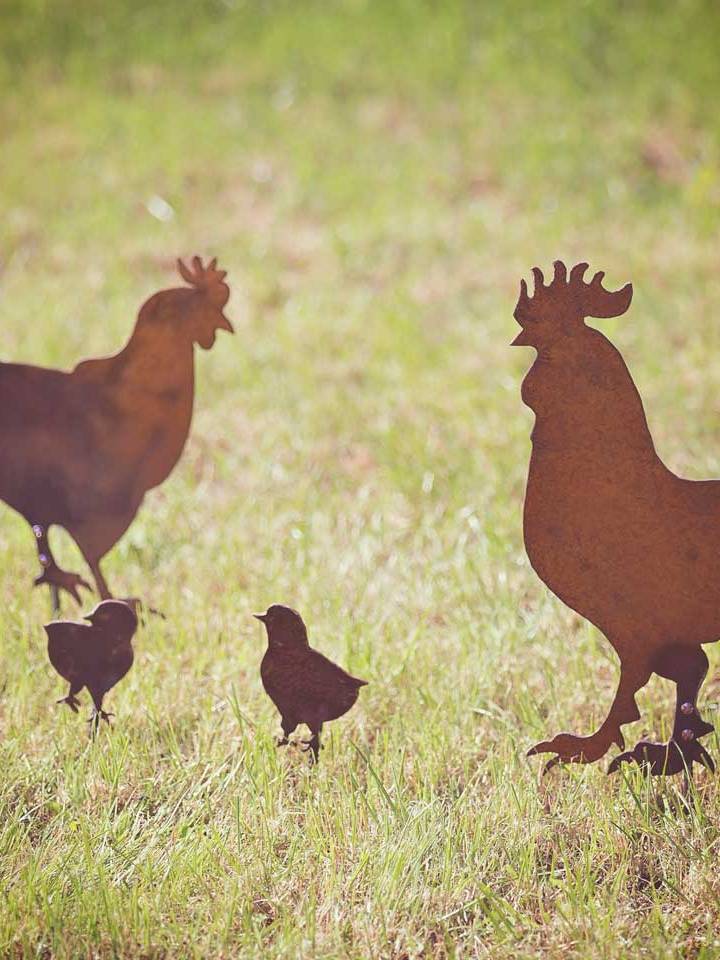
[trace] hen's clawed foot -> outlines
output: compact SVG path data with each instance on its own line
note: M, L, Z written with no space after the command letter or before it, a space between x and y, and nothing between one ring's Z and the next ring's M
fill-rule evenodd
M69 695L56 701L57 704L67 704L71 709L74 713L78 713L80 702L74 695L70 694Z
M80 575L65 571L53 564L49 564L43 571L34 581L34 586L48 585L54 587L58 590L63 590L70 594L79 605L82 601L79 591L80 587L92 592L92 588L88 582L83 579Z
M287 736L280 738L281 737L276 738L275 743L276 747L282 747L288 745L290 742Z
M144 602L138 597L121 597L120 600L130 606L140 621L145 622L146 618L146 614L158 617L163 620L167 619L166 615L162 612L153 607L146 606Z
M597 733L587 737L582 737L567 733L560 733L550 740L542 741L534 745L527 753L528 757L543 753L556 753L543 767L543 775L559 763L592 763L604 756L613 741L623 748L624 742L619 731L614 739Z
M87 723L91 725L91 736L94 736L98 729L101 720L106 722L110 727L110 718L115 716L112 714L101 709L95 711L87 721Z

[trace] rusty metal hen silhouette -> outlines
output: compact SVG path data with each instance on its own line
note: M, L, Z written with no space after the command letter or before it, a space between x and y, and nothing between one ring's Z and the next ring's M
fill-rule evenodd
M709 664L701 645L720 638L720 481L692 481L678 477L665 466L656 453L639 394L620 353L601 332L585 325L585 317L606 318L622 315L631 304L632 285L612 293L603 288L601 272L588 284L583 279L588 264L577 264L568 277L564 263L556 261L553 281L545 286L542 272L534 267L534 295L529 297L524 279L514 316L523 329L513 343L535 347L537 356L522 385L522 400L536 413L524 510L524 537L528 557L537 574L558 597L602 631L618 654L621 670L618 688L607 718L594 735L583 737L563 733L535 745L528 754L554 753L545 770L560 762L595 762L614 744L624 748L621 726L640 717L634 696L654 673L676 683L677 702L672 736L668 743L641 742L612 761L609 773L628 760L647 766L653 774L691 771L695 760L714 770L714 763L698 739L714 729L700 717L696 701Z
M233 327L222 311L230 296L224 272L216 269L216 259L204 267L199 257L194 257L190 268L178 260L179 273L190 286L160 291L142 305L133 334L123 349L114 356L80 362L71 373L17 364L0 362L0 498L26 518L34 533L42 571L35 584L50 584L55 611L59 610L59 590L68 591L79 603L79 588L91 588L81 576L58 568L47 538L52 524L65 528L79 547L90 568L101 599L112 597L99 565L102 558L128 529L148 490L162 483L172 471L182 452L190 428L194 395L194 343L209 350L219 329L233 333Z

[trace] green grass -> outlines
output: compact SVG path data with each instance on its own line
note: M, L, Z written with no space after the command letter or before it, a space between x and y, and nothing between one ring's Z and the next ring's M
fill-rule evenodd
M604 776L602 765L556 771L543 782L523 751L545 733L594 730L611 701L617 671L607 642L549 595L527 565L521 535L521 509L532 419L518 393L531 353L508 350L519 279L534 263L586 259L617 286L632 278L637 292L629 315L602 325L626 357L641 391L660 453L674 469L691 477L720 475L720 281L716 244L720 225L720 14L713 3L469 2L236 2L79 4L18 1L0 6L0 338L2 358L69 367L82 357L110 352L126 339L143 298L173 282L177 254L216 254L229 273L237 334L197 357L196 417L184 458L105 563L110 584L166 611L136 638L136 667L108 699L116 724L92 745L80 720L53 703L63 691L44 654L48 596L30 588L37 567L30 531L8 508L0 510L0 955L10 957L442 958L447 957L718 957L720 798L716 779L700 774L689 815L677 814L678 785ZM263 634L249 613L279 600L301 609L317 646L371 683L350 715L331 725L320 768L310 772L300 751L275 751L276 715L259 682ZM641 695L642 719L626 735L668 734L673 704L670 686L656 681ZM59 530L54 538L64 566L83 570L73 545ZM169 221L152 216L154 196L173 208ZM703 693L706 707L719 696L712 676Z

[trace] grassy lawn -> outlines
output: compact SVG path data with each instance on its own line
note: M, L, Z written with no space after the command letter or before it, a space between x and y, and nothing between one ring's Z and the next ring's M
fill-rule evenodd
M636 284L631 311L601 326L622 351L639 386L659 451L671 468L690 477L720 476L720 113L720 12L710 0L674 3L367 0L111 3L10 0L0 7L0 357L64 368L122 345L146 296L176 282L176 255L217 255L233 289L228 311L238 331L196 357L196 413L185 457L104 563L110 585L164 610L136 638L136 667L108 698L115 726L90 743L82 720L54 703L66 690L47 662L43 624L49 617L49 597L30 588L38 567L31 535L23 520L0 504L0 957L342 958L720 957L720 793L717 779L701 772L689 814L678 814L679 783L649 783L636 771L606 779L604 767L557 769L542 782L524 752L533 741L564 728L587 734L605 717L618 671L609 643L548 593L526 562L520 523L532 417L518 390L533 354L508 348L520 276L559 257L607 271L608 285ZM370 682L352 713L329 727L321 766L311 772L299 750L276 751L277 716L259 681L265 631L249 614L274 602L298 607L318 648ZM644 719L625 731L630 745L644 732L668 736L674 699L670 685L654 680L639 699ZM54 539L62 565L86 573L72 542L58 529ZM720 698L720 675L711 674L702 694L704 711Z

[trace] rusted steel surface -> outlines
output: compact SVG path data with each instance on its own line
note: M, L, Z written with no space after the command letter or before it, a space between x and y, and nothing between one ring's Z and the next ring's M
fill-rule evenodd
M20 513L32 527L42 570L35 583L50 585L57 611L59 590L67 591L79 602L79 590L90 586L81 576L58 568L47 537L52 525L64 527L76 542L88 564L100 598L112 596L99 565L102 558L128 529L148 490L165 481L181 455L190 428L194 395L194 344L208 350L214 343L217 330L234 331L223 311L230 291L214 260L206 266L195 256L190 267L178 260L179 273L189 286L159 291L142 306L129 343L115 356L83 361L71 372L0 362L0 443L4 452L0 462L0 498Z
M303 742L305 750L310 750L312 761L317 762L319 758L320 736L324 723L342 717L355 704L359 691L367 682L352 676L310 646L306 628L301 616L293 609L280 605L273 605L263 614L253 614L256 618L265 624L268 638L268 647L261 664L261 677L264 688L280 713L283 736L277 743L278 747L287 745L289 736L299 724L307 724L311 733L311 739Z
M560 599L603 632L620 658L620 680L609 714L596 733L582 737L565 732L535 745L528 754L553 753L546 770L559 762L595 762L614 744L625 747L621 726L640 717L634 696L654 673L676 683L677 703L673 733L669 743L641 742L612 761L610 772L626 761L646 764L653 774L681 772L697 761L714 769L712 760L698 739L713 730L699 715L696 701L709 664L701 645L718 640L720 631L720 481L679 478L662 463L655 450L640 396L620 353L601 332L585 324L585 318L617 317L627 311L633 295L630 283L615 293L604 289L600 272L588 284L583 279L588 264L578 264L570 272L557 260L552 281L546 285L541 270L534 268L534 294L530 298L524 279L514 315L522 329L513 344L533 346L538 354L522 385L522 400L536 413L524 509L524 537L528 557L537 574Z
M66 704L77 714L80 703L76 696L86 687L91 696L94 708L90 720L92 733L96 731L101 719L109 723L111 715L103 710L104 696L129 672L134 660L132 640L138 625L137 617L131 606L120 600L106 600L100 602L93 611L84 618L88 623L60 620L53 621L45 625L48 641L48 655L51 663L60 676L69 683L69 694L56 702Z

